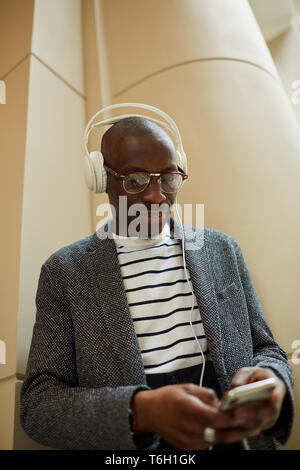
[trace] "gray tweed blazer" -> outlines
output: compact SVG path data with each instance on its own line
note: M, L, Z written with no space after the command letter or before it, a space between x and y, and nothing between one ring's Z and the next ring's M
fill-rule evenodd
M31 438L44 445L59 449L84 449L133 450L137 448L134 440L129 432L128 410L132 396L139 389L149 389L121 275L115 243L111 236L112 218L93 235L59 249L42 264L36 297L36 316L24 383L21 392L21 407L20 418L22 427ZM285 353L275 341L264 317L263 311L240 247L234 238L220 231L210 228L185 227L186 261L207 338L210 354L222 392L227 389L233 376L238 369L245 366L271 367L285 383L288 390L279 419L273 428L248 441L252 449L278 449L287 441L291 431L294 414L293 376ZM154 433L152 444L144 449L156 449L160 442L160 436ZM178 223L171 217L171 229L180 230Z

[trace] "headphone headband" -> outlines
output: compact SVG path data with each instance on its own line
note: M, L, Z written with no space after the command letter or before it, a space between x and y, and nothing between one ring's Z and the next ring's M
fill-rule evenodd
M86 155L85 159L86 161L86 180L88 187L96 192L104 192L106 188L106 180L107 176L103 164L104 160L101 151L97 151L89 153L88 148L88 141L90 133L96 128L101 126L110 125L128 117L143 117L158 124L167 130L172 136L177 148L176 151L177 158L179 165L186 174L187 172L187 160L183 148L181 136L178 128L174 120L165 112L153 106L139 103L120 103L118 104L110 105L103 108L93 115L86 126L84 134L84 144ZM126 114L119 116L104 119L96 123L92 124L95 118L101 114L107 111L120 108L127 108L132 107L139 108L151 111L162 117L166 122L147 116L136 114Z
M91 131L98 127L113 124L119 121L128 117L142 117L147 119L158 124L169 131L172 135L174 140L175 140L177 147L180 148L180 143L181 143L178 139L178 135L176 131L172 128L162 121L155 119L154 118L139 114L124 114L126 115L115 116L117 117L107 119L94 124L90 126L89 130L86 132L84 146L85 144L85 150L87 154L89 153L87 147L89 135Z
M162 116L177 133L180 138L181 143L181 139L179 131L177 126L175 122L168 114L156 107L149 105L138 103L133 103L129 102L131 103L121 103L107 106L98 111L89 121L86 127L85 132L85 136L87 133L87 131L90 126L91 122L100 114L104 113L104 112L109 110L127 107L132 107L150 110ZM102 121L96 124L98 124L100 126Z

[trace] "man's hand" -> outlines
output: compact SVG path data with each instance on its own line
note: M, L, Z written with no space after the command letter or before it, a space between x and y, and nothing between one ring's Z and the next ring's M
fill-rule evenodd
M248 406L244 405L236 408L233 412L233 417L237 425L247 429L259 429L262 431L273 427L277 421L281 411L283 401L287 391L284 383L270 368L252 367L246 367L239 370L232 379L230 389L243 385L270 378L275 378L277 383L271 393L270 397L261 404L256 406Z
M280 414L284 398L287 390L285 385L281 379L270 369L257 367L245 367L237 371L232 380L230 389L243 385L270 378L275 378L277 383L270 395L271 396L259 405L253 406L243 405L231 410L225 411L219 410L218 414L215 418L215 423L211 426L215 431L215 443L220 443L227 444L243 440L249 437L259 435L261 432L274 426Z
M133 399L132 406L134 421L134 429L138 431L151 431L157 433L165 440L174 446L179 449L203 450L208 448L211 445L203 440L203 432L205 428L211 426L214 421L217 414L220 403L213 390L190 383L189 384L171 385L160 387L154 390L137 392Z
M207 449L211 444L204 441L203 433L206 426L215 430L215 444L228 444L240 441L249 437L259 435L262 431L273 427L278 419L286 392L286 387L282 380L270 369L257 367L246 367L239 370L232 379L231 388L269 378L275 378L277 383L269 398L259 405L255 406L248 406L244 405L232 410L220 411L220 403L214 391L194 384L171 385L162 387L149 391L141 391L136 394L133 400L135 418L134 422L136 430L154 432L177 448L182 449L200 450Z

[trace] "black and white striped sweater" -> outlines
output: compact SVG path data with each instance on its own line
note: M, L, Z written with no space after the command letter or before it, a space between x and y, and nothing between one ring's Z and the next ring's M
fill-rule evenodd
M190 326L190 313L192 306L192 295L186 278L183 261L181 240L170 238L170 227L166 223L160 236L155 238L147 239L119 236L113 233L121 271L130 311L141 352L146 375L151 374L166 373L200 364L203 362L200 350L195 338L196 333L206 360L208 355L207 344L198 306L195 296L192 318L195 334Z

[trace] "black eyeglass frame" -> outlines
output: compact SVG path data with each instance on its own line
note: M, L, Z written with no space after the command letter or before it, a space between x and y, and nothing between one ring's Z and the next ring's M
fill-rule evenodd
M120 174L107 166L108 165L103 165L106 171L111 174L120 178L123 179L123 187L126 192L130 194L137 194L144 191L148 186L152 177L155 176L155 177L159 177L159 181L161 185L161 179L160 179L162 175L173 174L177 174L181 176L182 178L182 182L178 189L175 191L169 192L171 191L162 191L168 194L173 194L177 192L183 184L184 180L188 178L188 175L183 172L177 171L170 171L159 173L151 173L144 171L132 171L134 170L129 171L124 174ZM148 182L146 186L140 191L134 192L136 193L128 192L125 188L125 180L124 182L125 177L129 175L130 174L136 174L134 173L141 174L139 173L146 174L148 177Z

